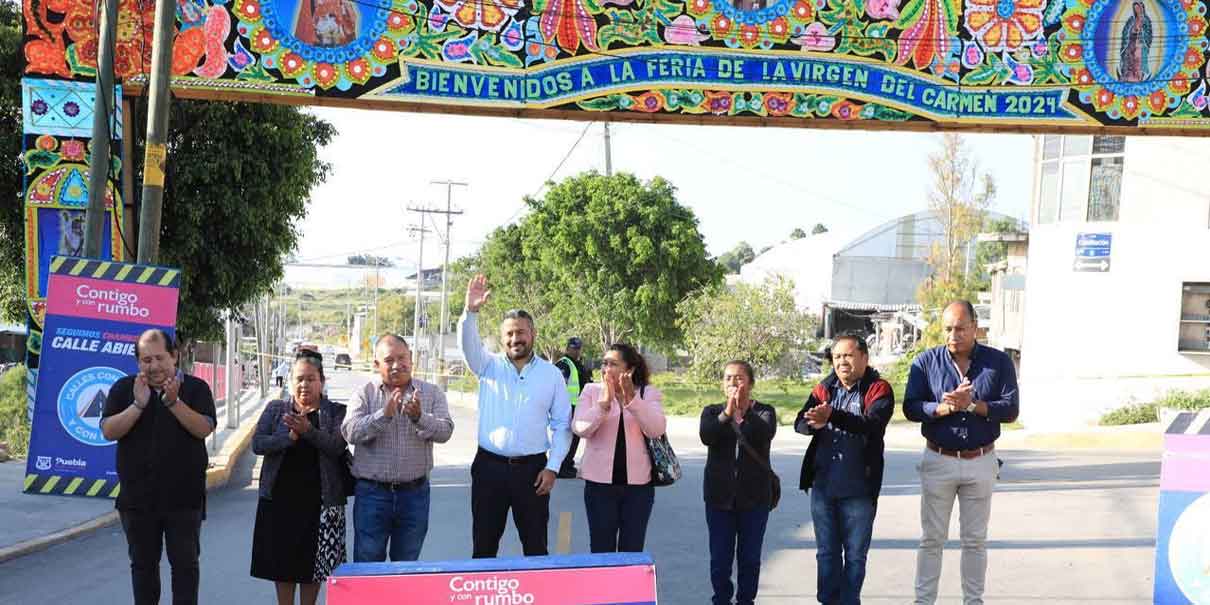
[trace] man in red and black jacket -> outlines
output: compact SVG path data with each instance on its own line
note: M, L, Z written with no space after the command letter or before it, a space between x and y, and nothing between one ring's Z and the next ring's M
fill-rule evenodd
M836 339L831 349L833 372L815 387L795 421L795 431L812 437L802 465L799 488L811 494L812 515L817 547L817 598L820 603L858 604L864 579L867 553L870 546L877 499L881 487L884 464L884 433L894 409L894 395L890 384L868 365L868 349L865 340L855 335L842 335Z

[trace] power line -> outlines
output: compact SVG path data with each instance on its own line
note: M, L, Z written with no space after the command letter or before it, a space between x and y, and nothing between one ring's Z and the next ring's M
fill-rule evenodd
M468 187L469 183L447 180L441 181L431 181L431 185L445 185L447 192L447 202L445 210L439 210L409 206L408 211L420 213L422 217L429 216L434 218L438 215L445 215L445 258L442 268L442 285L440 315L440 322L438 330L439 343L437 349L437 355L438 369L444 374L445 349L444 338L448 321L448 282L451 241L450 236L453 216L464 214L461 210L456 211L452 209L452 192L454 187ZM418 273L418 285L421 281L423 268L419 268ZM421 300L418 292L417 301Z
M595 122L587 122L576 139L553 170L537 189L528 197L531 198L536 198L541 191L550 183L561 169L584 138L588 131ZM520 215L527 205L524 199L514 213L507 218L502 224L506 225L510 223Z

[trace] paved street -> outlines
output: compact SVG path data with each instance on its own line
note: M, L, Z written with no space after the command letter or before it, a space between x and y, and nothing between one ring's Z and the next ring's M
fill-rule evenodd
M1159 465L1158 456L1143 454L1002 451L1006 463L995 499L991 530L988 603L1150 603ZM80 539L0 565L0 604L120 603L129 601L129 576L123 536L115 525ZM704 515L700 491L704 452L696 438L693 420L670 422L670 435L685 467L685 478L675 486L659 490L647 542L659 574L661 604L700 605L709 601ZM203 528L203 603L272 603L272 585L248 577L250 544L256 504L253 455L243 459L229 486L208 496L208 519ZM796 489L798 469L807 440L782 426L773 460L786 488L782 506L772 515L767 537L760 603L813 603L815 564L808 500ZM869 560L864 603L909 603L919 529L918 451L888 451L888 468ZM470 552L469 474L466 465L475 447L474 411L458 406L454 441L438 448L440 466L434 473L432 524L422 557L428 560L465 558ZM573 517L572 551L587 550L581 483L560 480L552 501L552 545L558 512L569 511ZM959 603L958 546L954 539L947 548L942 584L942 603ZM329 376L332 398L343 398L360 378L343 371ZM513 529L507 530L503 554L521 553ZM956 518L950 535L958 534Z

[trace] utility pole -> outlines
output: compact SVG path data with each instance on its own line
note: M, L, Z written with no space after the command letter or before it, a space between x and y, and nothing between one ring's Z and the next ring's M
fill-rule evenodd
M419 233L419 248L416 273L416 290L414 310L413 351L413 367L419 366L420 362L421 324L423 281L423 266L424 234L430 231L423 224L423 219L419 225L409 228L410 233Z
M446 180L447 181L432 181L431 184L440 185L445 185L447 189L447 207L444 211L438 210L409 208L409 210L423 214L440 214L445 215L446 225L446 231L444 239L445 249L445 259L442 269L442 286L439 330L438 335L437 355L439 376L437 383L444 387L446 382L444 374L444 349L444 340L448 319L448 270L451 242L452 215L463 215L463 211L452 211L452 190L453 186L468 187L469 183Z
M86 213L86 225L84 245L84 257L101 258L106 214L105 197L108 190L110 166L110 148L113 137L113 118L115 103L113 96L114 82L113 60L118 16L117 0L106 0L100 3L98 52L93 122L92 151L89 162L89 202ZM115 249L122 244L114 242ZM117 211L112 216L117 221Z
M138 263L143 264L154 264L158 262L164 180L167 157L166 139L168 129L170 98L170 71L173 45L172 38L176 15L176 3L168 0L156 0L155 23L153 38L153 52L149 90L149 114L145 147L144 170L138 251Z
M612 176L611 146L610 129L610 124L607 120L604 124L604 138L605 160L605 176Z
M382 260L377 257L372 257L367 252L367 257L371 257L374 263L375 268L373 298L373 328L371 334L371 338L377 338L378 334L378 312L377 308L378 302L379 278L379 268Z

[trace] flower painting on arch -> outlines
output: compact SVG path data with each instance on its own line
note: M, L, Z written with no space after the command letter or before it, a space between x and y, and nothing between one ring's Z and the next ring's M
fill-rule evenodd
M1124 127L1184 129L1210 127L1210 103L1206 103L1206 0L177 0L177 25L171 58L175 85L188 86L195 97L258 100L281 94L300 104L335 98L343 105L410 110L433 105L443 112L498 115L644 114L643 120L698 122L724 116L728 122L815 125L838 121L919 129L922 122L954 129L1037 131L1058 127L1084 132ZM31 76L91 82L97 61L94 3L84 0L24 0L26 73ZM155 17L152 0L121 0L115 60L119 80L144 81L150 64L149 33Z

